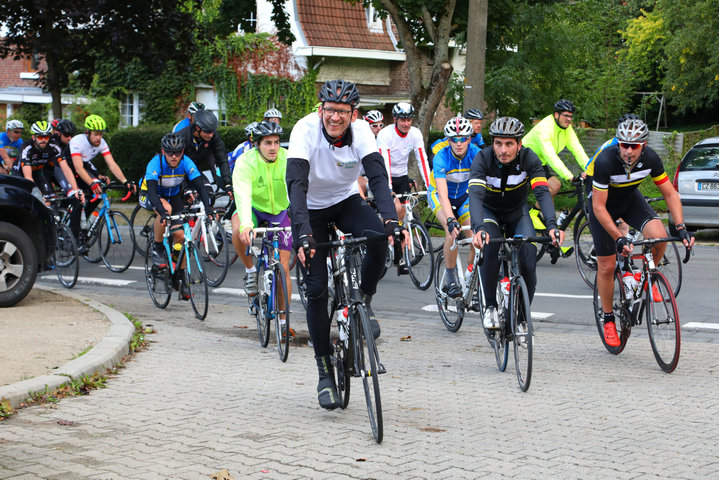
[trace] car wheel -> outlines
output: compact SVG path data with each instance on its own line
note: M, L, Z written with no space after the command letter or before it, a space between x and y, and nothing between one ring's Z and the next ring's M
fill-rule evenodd
M38 272L37 255L33 242L26 233L16 226L5 222L0 222L0 307L7 307L12 306L21 301L29 292L33 286Z

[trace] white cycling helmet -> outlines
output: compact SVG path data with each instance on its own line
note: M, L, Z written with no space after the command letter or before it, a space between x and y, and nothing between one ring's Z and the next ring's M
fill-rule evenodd
M377 110L371 110L364 115L364 120L371 124L383 122L384 118L382 112L381 112Z
M629 119L619 124L616 133L616 137L619 142L626 143L632 143L636 144L643 143L648 139L649 133L648 127L641 119Z
M13 119L15 120L9 120L6 125L6 130L23 129L24 129L24 127L23 123L19 120Z
M469 136L473 133L473 129L470 121L466 118L461 116L456 117L452 118L445 124L443 133L445 137L449 138L454 137L458 137Z
M393 117L398 118L413 118L415 113L415 109L410 103L404 102L400 102L393 107L392 113Z
M277 109L273 108L267 110L264 114L263 118L265 119L272 118L277 118L282 119L283 117L282 113Z

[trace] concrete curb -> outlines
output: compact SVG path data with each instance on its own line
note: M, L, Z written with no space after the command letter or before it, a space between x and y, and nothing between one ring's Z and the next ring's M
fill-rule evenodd
M36 284L34 288L44 290L75 299L104 314L112 325L102 340L89 351L80 357L74 359L61 367L54 374L41 376L0 387L0 398L8 401L13 408L18 406L29 397L32 392L44 391L46 387L50 390L54 390L71 379L74 379L97 372L103 372L117 364L129 351L129 344L135 329L131 321L124 315L108 306L67 290L43 286Z

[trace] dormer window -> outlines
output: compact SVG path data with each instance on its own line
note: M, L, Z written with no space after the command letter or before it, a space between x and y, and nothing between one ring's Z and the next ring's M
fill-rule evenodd
M371 5L365 9L367 20L368 28L371 33L383 33L382 20L380 17L379 12Z

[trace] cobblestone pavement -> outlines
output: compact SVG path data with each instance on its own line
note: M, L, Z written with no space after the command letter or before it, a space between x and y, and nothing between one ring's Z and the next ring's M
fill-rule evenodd
M108 388L52 405L28 408L0 424L0 479L209 479L211 474L227 468L234 479L322 478L619 478L717 478L719 474L717 415L719 408L719 346L696 335L683 343L679 368L667 375L656 366L645 331L638 332L621 355L615 357L603 350L594 328L565 328L557 324L537 323L534 376L530 390L523 394L517 386L511 354L507 372L499 373L477 319L470 318L456 335L447 331L436 316L380 312L383 333L378 345L388 373L380 377L385 428L384 443L377 445L372 438L360 382L354 379L349 408L328 413L318 407L315 394L316 369L310 348L292 348L287 364L280 363L275 348L262 349L257 342L253 324L241 302L214 307L204 324L195 320L188 305L173 301L167 311L148 309L147 302L130 296L109 295L96 298L155 326L151 345L108 382Z

